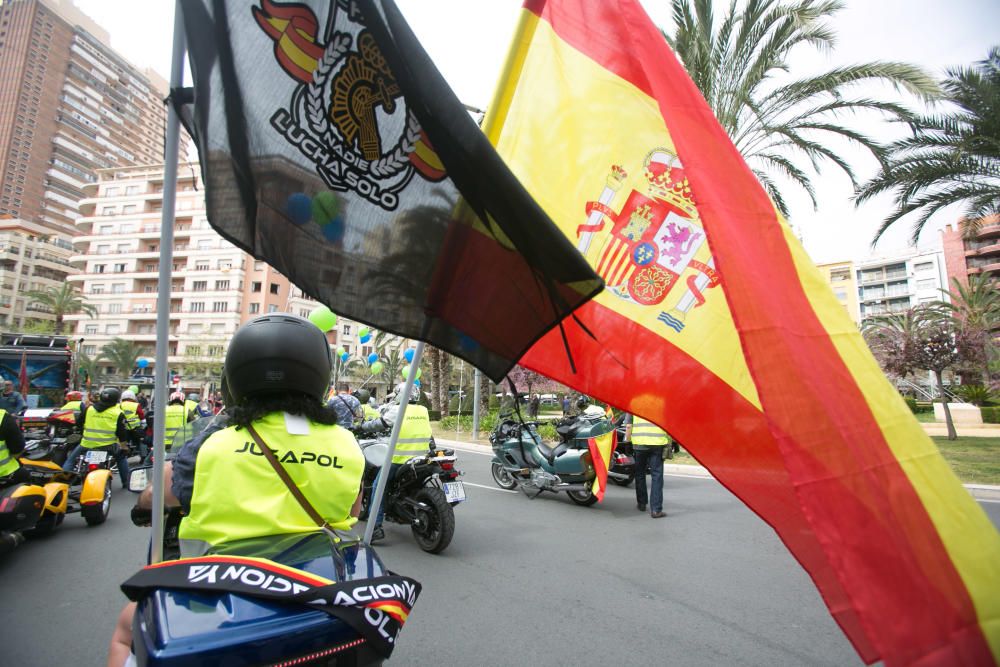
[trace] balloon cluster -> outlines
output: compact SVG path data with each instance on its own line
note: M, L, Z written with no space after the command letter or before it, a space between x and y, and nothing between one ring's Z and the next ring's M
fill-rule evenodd
M341 202L332 191L322 191L311 198L303 193L293 193L286 201L286 214L293 223L301 227L313 221L319 228L324 238L333 243L340 243L343 239L345 231L345 223L342 215Z
M147 368L149 364L149 360L145 358L139 358L136 363L136 366L141 369Z
M358 334L359 336L359 342L362 344L366 344L371 340L372 336L370 329L366 326L362 326L359 330Z

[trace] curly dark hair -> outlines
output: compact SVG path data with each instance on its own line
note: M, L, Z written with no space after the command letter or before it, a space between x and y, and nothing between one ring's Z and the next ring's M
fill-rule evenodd
M228 407L229 423L243 429L253 422L275 412L286 412L290 414L303 416L313 422L328 425L335 425L337 421L337 416L334 410L325 406L314 397L299 393L285 393L279 394L249 396L237 404Z

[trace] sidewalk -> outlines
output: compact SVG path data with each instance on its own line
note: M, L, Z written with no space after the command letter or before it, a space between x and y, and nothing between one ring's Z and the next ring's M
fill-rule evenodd
M956 424L956 431L959 437L993 437L1000 438L1000 424ZM926 433L932 436L947 436L947 428L945 423L921 423Z
M711 473L705 468L699 465L664 463L664 472L669 475L706 478L712 478ZM977 484L964 484L965 487L976 500L991 502L1000 502L1000 486ZM488 455L491 451L490 445L467 441L459 441L441 438L436 438L436 442L448 447L459 446L471 448ZM959 430L959 435L978 435L966 432L975 428L966 426ZM982 430L995 431L1000 438L1000 429L995 425L989 425ZM943 430L945 425L924 424L925 428L938 426ZM982 433L985 437L993 434ZM931 435L938 435L935 433L927 432Z

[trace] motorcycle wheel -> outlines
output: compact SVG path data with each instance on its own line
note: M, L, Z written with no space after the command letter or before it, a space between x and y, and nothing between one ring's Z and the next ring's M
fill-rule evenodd
M444 550L452 539L455 527L454 512L443 491L437 488L426 487L417 492L415 500L428 506L428 510L418 510L417 514L422 522L421 526L412 525L411 529L415 540L420 548L426 552L436 554Z
M33 528L22 531L26 537L35 538L47 536L53 532L57 526L61 524L65 515L63 514L51 514L42 517Z
M634 481L635 477L635 472L634 470L629 474L628 479L622 480L615 478L609 477L608 479L617 485L626 487L630 485Z
M103 499L100 504L88 505L81 507L81 514L88 525L92 526L104 523L109 515L111 502L111 491L112 483L110 478L105 486Z
M513 476L510 472L505 469L500 463L492 463L491 472L495 482L501 489L510 490L516 488L517 483Z
M570 499L576 504L582 506L590 506L597 502L598 498L592 491L590 488L583 491L568 491L566 492Z

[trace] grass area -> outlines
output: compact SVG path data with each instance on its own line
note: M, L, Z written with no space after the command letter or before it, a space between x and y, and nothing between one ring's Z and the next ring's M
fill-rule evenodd
M918 422L925 423L937 423L933 411L917 412L914 415Z
M932 436L945 459L964 483L972 483L1000 485L1000 438L990 437L959 437L952 442L943 436Z

